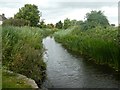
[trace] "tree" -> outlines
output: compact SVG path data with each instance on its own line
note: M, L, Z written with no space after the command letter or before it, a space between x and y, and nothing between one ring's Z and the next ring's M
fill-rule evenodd
M119 49L120 47L120 25L119 23L118 30L118 36L117 34L118 39Z
M30 21L30 26L37 26L38 23L40 19L40 13L37 6L33 4L34 5L28 4L25 5L25 6L18 10L20 11L18 13L14 15L14 18L19 19L24 19Z
M55 27L59 29L62 29L63 28L63 24L60 20L58 23L56 23Z
M82 25L84 22L81 20L80 20L76 22L76 25Z
M66 29L71 26L71 22L70 19L66 18L64 21L64 27L63 25L64 29Z
M51 24L47 24L47 26L46 27L50 29L54 28L54 26L51 22Z
M102 11L91 11L91 12L86 14L86 20L87 18L86 22L89 27L90 28L94 28L99 25L103 27L107 27L109 24L109 23L106 17L103 13Z
M46 19L42 19L39 26L41 28L46 28L46 25L44 21Z

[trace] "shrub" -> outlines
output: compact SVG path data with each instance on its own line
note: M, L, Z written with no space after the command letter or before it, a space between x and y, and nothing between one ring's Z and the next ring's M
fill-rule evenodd
M34 79L39 86L41 86L40 85L42 81L45 76L45 72L44 72L46 68L46 64L44 63L42 58L43 52L42 38L43 38L42 34L43 32L39 28L21 27L16 27L6 26L8 27L3 27L2 38L3 36L2 45L3 43L2 53L3 51L2 57L3 61L2 62L4 67L5 65L8 69L21 74L25 75L30 78Z
M26 20L22 19L14 19L10 18L12 19L8 19L3 22L3 26L6 26L4 25L9 26L29 26L30 24L30 22Z

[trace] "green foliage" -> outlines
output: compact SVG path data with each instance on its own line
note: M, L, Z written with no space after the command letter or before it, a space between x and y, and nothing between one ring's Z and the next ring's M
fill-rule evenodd
M64 21L64 24L63 28L66 29L70 27L71 26L71 22L70 19L66 18Z
M15 19L9 18L11 19L7 19L3 22L3 26L6 26L4 25L9 26L29 26L30 24L31 23L27 20L21 19Z
M37 26L41 28L46 28L46 25L43 19L40 23L41 24Z
M99 64L105 64L110 65L108 66L115 68L113 69L119 70L120 68L118 67L120 55L119 57L120 46L119 48L117 40L117 35L118 31L117 28L109 27L105 28L107 29L101 27L97 27L95 28L90 30L84 31L78 30L75 28L69 31L69 34L68 31L69 30L61 31L56 32L54 36L55 36L55 40L62 43L66 48L78 53L94 61Z
M18 76L14 73L10 73L3 70L2 71L2 87L3 89L8 88L32 88L32 86L28 84L29 83L24 80L25 79L18 78Z
M77 25L77 20L73 19L75 20L71 20L71 26L73 26Z
M20 27L16 27L6 26L8 27L3 27L2 36L3 37L2 44L3 45L2 50L2 62L3 66L5 66L10 70L24 75L35 80L38 83L36 84L40 84L45 76L44 77L45 73L44 71L46 68L46 64L44 63L42 58L43 52L42 38L45 37L42 35L46 35L45 31L38 28L23 27L19 28Z
M98 11L91 11L91 12L86 14L86 18L87 20L83 23L81 27L83 27L80 29L85 30L86 30L94 28L98 26L100 26L106 28L109 24L109 23L106 17L103 13L104 12Z
M47 24L46 27L47 28L51 29L55 27L54 26L51 22L51 24Z
M118 37L117 35L118 39L119 46L120 48L120 24L118 27Z
M63 24L60 20L57 24L56 22L56 28L61 29L63 28Z
M16 14L14 16L15 19L24 19L30 21L30 26L37 26L40 18L38 7L36 5L26 4L25 6L18 10L20 11Z

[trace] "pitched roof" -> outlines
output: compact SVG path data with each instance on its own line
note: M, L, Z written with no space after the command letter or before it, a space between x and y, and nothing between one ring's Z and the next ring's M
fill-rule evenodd
M4 15L0 15L0 21L2 21L6 19L7 19Z

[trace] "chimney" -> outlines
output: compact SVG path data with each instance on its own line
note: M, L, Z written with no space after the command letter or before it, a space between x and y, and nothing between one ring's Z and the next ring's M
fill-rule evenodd
M5 17L5 14L2 14L2 17Z

